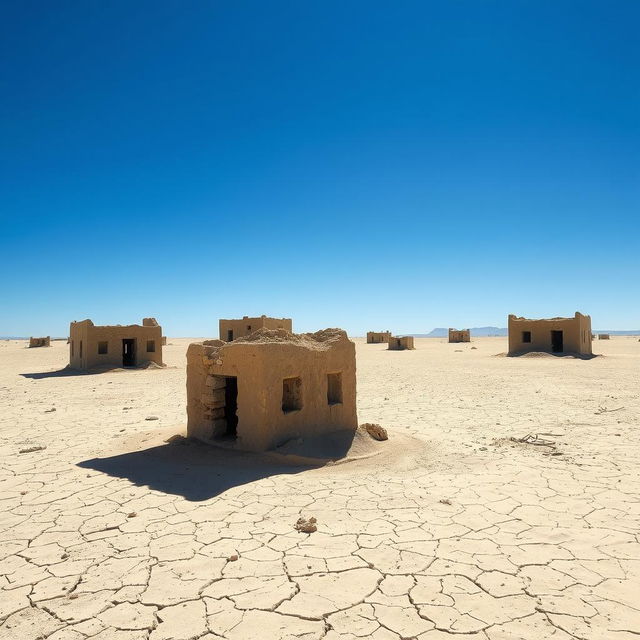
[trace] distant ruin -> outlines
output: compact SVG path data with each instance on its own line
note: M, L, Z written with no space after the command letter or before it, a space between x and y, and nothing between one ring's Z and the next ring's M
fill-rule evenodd
M565 353L586 356L592 356L591 323L590 316L576 312L574 318L567 318L559 317L547 319L529 319L509 314L508 323L509 355L519 355L530 352Z
M167 344L167 338L166 336L162 336L162 346L166 346Z
M45 337L30 337L29 342L29 348L44 347L50 347L50 335Z
M470 342L470 329L462 330L457 330L449 327L448 332L448 343L455 343Z
M355 346L342 329L327 329L315 333L293 334L283 329L260 329L249 336L237 338L232 342L212 340L190 344L187 353L187 392L188 436L205 442L223 444L250 451L267 451L295 438L319 436L337 432L355 433L357 427Z
M70 368L84 370L106 367L137 367L152 363L162 366L162 329L154 318L144 318L141 325L127 325L97 326L89 319L70 323Z
M389 343L388 350L414 350L414 336L404 336L400 337L394 336L389 337Z
M601 340L610 340L610 334L600 333L602 334L598 334L598 339Z
M388 343L391 336L391 331L379 332L375 332L371 331L366 333L367 343L370 344Z
M230 342L238 338L247 336L259 329L269 329L273 330L282 329L290 333L292 332L292 320L289 318L273 318L264 315L252 318L245 316L241 319L219 319L219 339L226 342Z

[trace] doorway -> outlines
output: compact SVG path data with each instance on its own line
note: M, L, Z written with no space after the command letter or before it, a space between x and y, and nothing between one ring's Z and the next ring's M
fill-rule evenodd
M559 353L563 352L563 331L551 331L551 335L552 351L554 353Z
M229 342L233 341L234 337L234 333L233 330L229 329L227 332L227 341Z
M129 367L135 366L135 339L122 339L122 363L124 367L131 366Z
M225 377L225 405L224 416L226 425L225 437L236 439L237 435L238 416L237 415L237 398L238 392L237 377Z

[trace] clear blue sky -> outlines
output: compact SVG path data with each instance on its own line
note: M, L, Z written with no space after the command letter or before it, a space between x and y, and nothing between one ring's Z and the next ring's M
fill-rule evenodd
M4 2L0 23L0 335L67 335L69 321L90 317L99 324L136 322L146 315L156 316L169 336L217 336L217 318L259 314L293 317L297 331L339 326L356 335L377 328L399 332L425 332L436 326L505 326L508 312L535 317L590 312L595 328L640 328L640 1L516 0L257 2L170 1L49 2Z

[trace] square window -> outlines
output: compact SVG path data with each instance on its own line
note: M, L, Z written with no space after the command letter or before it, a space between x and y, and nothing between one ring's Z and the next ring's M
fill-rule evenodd
M249 331L250 333L251 329L251 325L247 325L247 331Z
M290 378L285 378L283 382L282 410L285 413L302 409L302 397L301 378L297 377Z
M342 375L340 371L336 373L331 373L327 374L327 401L329 405L342 404Z
M151 353L155 352L155 340L147 340L147 344L146 349L148 353Z
M525 343L531 343L531 332L529 331L523 331L522 334L522 342Z
M98 343L98 354L103 355L108 353L108 342L106 341L101 341L99 342Z

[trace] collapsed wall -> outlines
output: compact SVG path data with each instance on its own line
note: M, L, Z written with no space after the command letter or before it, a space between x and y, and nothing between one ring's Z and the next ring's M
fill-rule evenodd
M44 347L50 347L50 335L45 337L30 337L29 344L29 348Z

